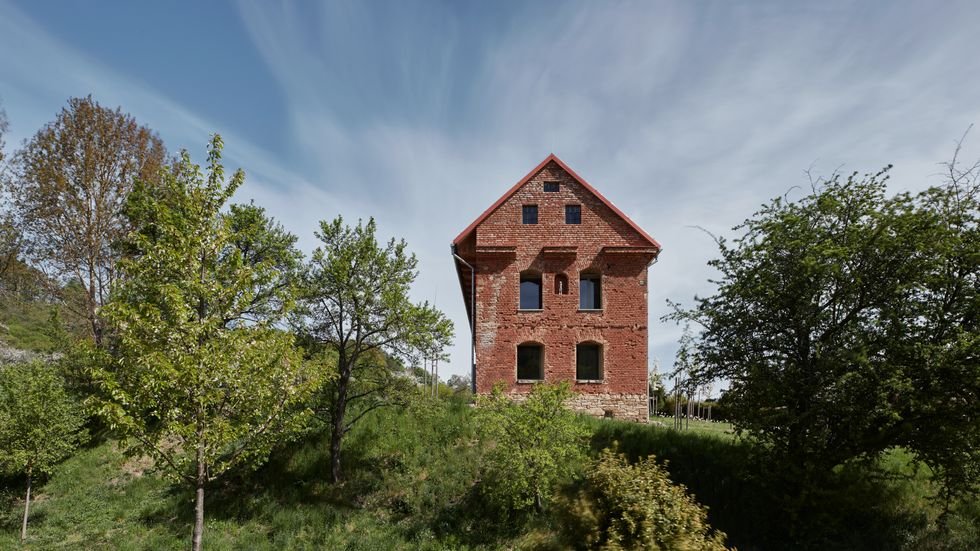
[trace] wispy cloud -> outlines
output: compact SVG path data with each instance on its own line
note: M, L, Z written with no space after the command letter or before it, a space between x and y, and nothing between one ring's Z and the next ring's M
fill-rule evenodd
M804 169L826 174L836 169L870 171L895 162L894 188L917 189L936 182L937 163L950 155L953 140L980 115L975 93L980 87L980 38L970 24L980 13L976 3L839 3L795 6L782 3L592 2L433 6L410 3L332 3L323 6L250 2L240 4L240 18L286 100L285 136L291 165L252 144L259 140L226 132L230 164L242 164L253 177L247 192L311 246L316 221L343 213L348 219L376 216L381 234L405 237L421 259L417 298L434 299L456 322L458 339L449 373L468 372L467 323L447 245L453 236L550 151L560 156L666 246L660 262L651 268L650 354L670 366L679 329L659 322L667 298L684 301L710 291L706 261L715 253L712 241L693 225L723 234L767 200L805 182ZM38 127L69 94L94 93L103 103L118 104L161 132L169 143L197 148L226 124L167 100L166 90L152 90L76 52L0 1L0 51L26 54L0 56L0 88L17 133Z

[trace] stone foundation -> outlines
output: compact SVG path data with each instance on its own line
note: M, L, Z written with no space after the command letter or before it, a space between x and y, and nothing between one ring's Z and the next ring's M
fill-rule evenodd
M576 393L566 404L571 409L594 416L641 422L648 422L648 399L646 394L630 394Z
M565 403L569 409L596 417L618 419L645 423L649 421L648 396L644 394L596 393L576 393ZM511 393L507 395L515 401L520 402L527 398L527 393Z

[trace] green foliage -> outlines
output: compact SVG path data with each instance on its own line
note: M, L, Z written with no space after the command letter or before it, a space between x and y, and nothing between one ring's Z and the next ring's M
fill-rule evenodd
M322 244L314 252L305 272L302 315L297 321L303 339L312 355L330 349L336 353L336 364L321 364L330 378L323 390L318 411L331 426L330 476L335 483L341 479L341 444L344 436L362 416L379 407L401 403L405 392L412 389L411 381L401 367L405 363L417 363L420 358L441 357L452 336L452 322L427 302L420 304L413 303L409 297L410 286L417 276L415 256L407 252L405 242L392 239L382 248L375 237L376 225L373 219L353 227L347 226L340 216L331 222L322 221L317 236Z
M576 533L575 541L584 548L610 549L691 550L725 550L723 533L712 530L707 521L707 512L686 491L684 487L674 484L651 455L631 465L625 456L606 448L586 472L587 485L575 503L574 520L565 525L568 530Z
M16 363L0 367L0 463L8 472L47 474L59 462L72 453L85 438L83 427L85 420L81 406L67 393L63 382L54 368L44 363L35 361L28 363Z
M900 443L913 450L931 469L941 483L940 497L948 511L956 498L971 494L980 497L980 418L974 410L980 402L980 163L964 168L957 160L958 153L947 165L946 185L930 188L915 198L915 209L906 218L912 234L908 244L915 277L907 281L903 298L884 314L890 337L894 343L890 359L902 369L908 380Z
M264 461L273 446L304 423L303 405L315 383L293 345L292 335L275 327L292 305L293 286L284 280L282 254L259 255L250 244L276 240L287 249L293 243L254 210L235 210L224 216L221 209L245 179L239 170L226 185L221 160L222 141L216 135L211 144L207 177L183 153L181 165L164 174L161 185L138 184L130 196L126 212L134 229L124 246L128 256L118 266L124 276L103 313L113 336L113 358L95 377L104 394L92 400L109 425L130 438L135 450L153 456L174 478L201 488L235 466L254 466ZM243 213L251 216L251 223L242 223Z
M835 468L853 461L872 461L891 446L907 446L930 465L941 480L945 499L975 490L980 477L980 419L968 410L980 400L980 340L978 336L980 269L978 168L962 171L951 170L950 182L914 197L907 194L887 197L885 171L862 178L852 175L846 182L835 176L798 201L774 200L735 229L743 231L732 245L719 238L720 258L709 263L721 273L716 293L671 317L700 324L704 329L686 364L696 381L726 379L731 383L724 404L736 426L757 440L790 486L797 488L782 506L803 513Z
M481 437L488 445L481 483L483 492L487 500L506 516L510 512L542 511L559 485L567 482L580 467L585 457L585 440L589 434L575 415L563 405L572 394L567 383L555 384L537 384L522 402L516 402L498 387L489 395L478 397L478 421Z

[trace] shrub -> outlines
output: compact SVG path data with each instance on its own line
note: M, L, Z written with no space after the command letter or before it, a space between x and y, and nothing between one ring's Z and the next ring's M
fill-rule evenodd
M651 455L631 465L624 455L606 448L587 473L585 486L568 506L568 513L572 518L564 524L568 539L581 547L600 549L708 550L724 550L725 534L711 528L707 521L707 512L682 486L673 483Z
M480 397L479 430L487 448L482 476L482 493L489 503L502 511L521 513L530 510L542 511L558 484L570 481L584 459L589 431L564 404L571 395L568 383L556 385L537 384L522 403L516 403L498 388L489 396Z

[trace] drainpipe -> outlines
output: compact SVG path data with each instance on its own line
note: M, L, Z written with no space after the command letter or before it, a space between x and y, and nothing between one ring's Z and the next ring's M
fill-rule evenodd
M471 275L470 315L471 331L472 335L471 344L471 391L475 396L476 392L476 383L475 379L476 375L475 346L476 335L475 316L475 268L457 254L455 244L451 248L453 257L459 262L470 269Z

